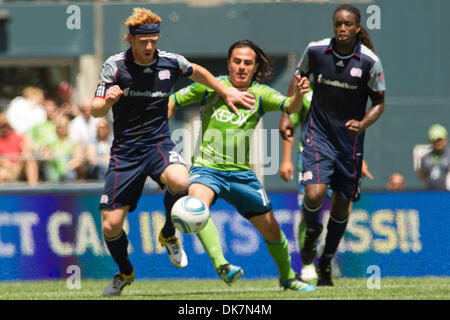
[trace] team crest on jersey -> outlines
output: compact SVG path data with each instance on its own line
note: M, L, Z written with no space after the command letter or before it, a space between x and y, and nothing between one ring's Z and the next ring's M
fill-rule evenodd
M362 69L358 68L353 68L350 70L350 74L352 77L356 77L361 78L362 74Z
M383 72L380 72L377 78L377 81L382 81L384 79L384 75Z
M113 67L109 64L105 63L106 64L103 64L101 71L102 74L106 76L107 75L115 74L114 73Z
M160 72L159 70L158 76L160 80L166 80L170 79L170 71L168 70L161 70Z

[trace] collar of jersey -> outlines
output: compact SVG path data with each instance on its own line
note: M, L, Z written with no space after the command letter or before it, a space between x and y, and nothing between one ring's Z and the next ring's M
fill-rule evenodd
M325 48L325 52L331 52L337 57L341 59L348 59L352 57L355 57L359 59L361 58L361 45L360 41L357 41L354 48L353 53L347 56L343 56L338 54L334 49L335 39L335 37L333 37L330 41L329 45Z
M230 86L235 87L231 81L229 77L229 75L225 75L227 76L224 76L225 80L229 83ZM253 81L249 88L248 89L252 88L253 87L257 84L259 83L257 81ZM239 89L238 87L237 89Z
M127 51L126 55L126 59L127 61L131 61L138 65L138 66L143 67L148 67L156 63L158 56L159 50L158 48L155 52L154 58L152 62L148 64L142 64L134 60L134 57L132 53L131 49L130 47Z

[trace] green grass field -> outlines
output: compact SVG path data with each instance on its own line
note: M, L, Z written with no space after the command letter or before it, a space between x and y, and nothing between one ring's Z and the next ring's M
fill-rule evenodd
M335 287L320 287L314 292L301 292L285 291L280 288L276 279L258 280L248 280L242 279L231 287L229 287L219 280L137 280L132 285L125 288L121 296L107 299L129 300L298 300L428 300L450 300L450 277L425 277L423 278L380 278L380 289L369 289L367 285L367 279L342 278L334 280ZM109 281L91 280L81 280L81 289L68 289L66 281L55 281L0 282L0 300L93 300L106 299L102 297L102 291Z

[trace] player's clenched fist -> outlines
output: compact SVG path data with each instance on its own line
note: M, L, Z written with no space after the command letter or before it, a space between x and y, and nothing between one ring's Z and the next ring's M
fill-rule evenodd
M123 93L122 89L117 85L115 85L111 87L106 91L105 98L108 102L109 103L113 104L117 102L120 98Z
M362 133L364 130L363 124L359 121L353 119L348 121L347 121L345 125L347 129L348 134L353 137L355 137Z
M308 92L310 87L310 83L308 78L306 77L296 76L296 80L297 82L296 84L298 89L301 94L304 94Z

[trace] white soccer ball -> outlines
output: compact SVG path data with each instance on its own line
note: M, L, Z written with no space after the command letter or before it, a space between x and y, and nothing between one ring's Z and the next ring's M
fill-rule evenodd
M176 201L172 209L171 216L172 221L174 225L177 229L183 233L188 234L194 234L200 232L205 226L210 216L210 213L208 208L202 200L196 197L192 196L184 196Z

